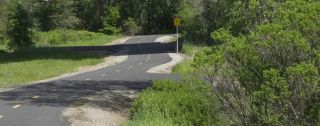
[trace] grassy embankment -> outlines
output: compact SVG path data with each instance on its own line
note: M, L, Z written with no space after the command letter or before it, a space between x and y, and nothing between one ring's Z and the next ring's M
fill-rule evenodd
M43 33L36 33L34 39L36 44L36 48L22 49L14 52L6 51L4 45L0 45L0 88L5 88L15 86L34 81L54 77L66 73L76 71L80 68L86 66L94 65L99 63L103 61L103 57L95 54L87 54L69 51L67 50L61 50L54 47L60 46L90 46L103 45L109 43L114 40L122 36L119 35L108 36L101 34L83 31L68 31L67 37L67 41L63 42L64 38L60 30L56 30L51 32Z
M180 63L173 67L173 73L185 75L183 74L189 74L193 72L194 70L193 66L192 68L193 59L194 55L198 52L204 49L205 47L206 46L201 46L187 43L183 45L183 50L182 48L181 53L186 54L184 55L188 55L187 56L184 61Z
M215 107L214 100L210 91L210 86L196 80L189 80L187 81L178 82L170 81L155 81L152 87L142 92L139 96L135 101L132 108L133 116L131 120L124 124L124 126L172 126L181 125L186 126L191 125L189 126L211 125L219 123L214 115L215 111Z
M180 82L168 81L156 81L152 87L142 92L139 96L135 101L133 105L132 110L133 115L130 121L124 124L124 126L168 126L185 125L183 126L191 125L195 126L206 125L219 125L219 120L215 114L215 99L212 94L210 85L206 84L200 80L188 78ZM195 52L201 51L205 47L189 44L185 44L182 52L190 57L185 60L185 61L175 66L173 71L182 75L190 74L195 70L192 67L193 59L192 57L197 53Z

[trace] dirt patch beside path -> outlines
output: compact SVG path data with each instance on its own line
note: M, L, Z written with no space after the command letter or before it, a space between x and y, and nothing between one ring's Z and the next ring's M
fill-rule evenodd
M137 91L128 89L129 90L107 90L99 92L94 95L89 96L81 98L70 107L65 110L63 114L68 120L71 124L71 126L118 126L124 123L128 118L130 113L129 109L133 100L137 95Z

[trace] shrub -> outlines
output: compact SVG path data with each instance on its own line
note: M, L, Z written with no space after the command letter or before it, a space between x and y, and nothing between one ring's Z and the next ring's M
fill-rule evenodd
M53 46L65 43L65 39L67 41L74 41L87 40L91 40L98 37L103 36L104 36L104 34L78 30L67 30L65 31L60 29L56 29L48 32L36 32L34 38L36 45L41 46Z
M216 80L211 84L215 85L213 89L220 101L221 109L221 114L226 121L230 122L234 125L279 125L283 126L288 125L319 125L319 113L320 109L319 104L319 62L318 43L316 43L317 37L311 36L318 33L319 23L312 17L317 17L320 11L315 6L320 4L315 2L311 3L295 0L291 1L286 1L275 10L275 16L272 23L264 23L254 26L254 30L250 30L250 34L234 36L231 31L225 28L216 31L211 36L222 45L212 48L212 51L200 52L195 59L195 66L200 69L208 70L211 72L205 71L199 74L204 78L208 77ZM296 4L301 2L305 4Z
M120 9L119 6L114 6L116 7L108 7L106 13L108 14L104 17L103 22L104 28L99 31L106 34L115 34L120 32L120 30L117 26L117 22L119 21L120 17L120 11L119 13Z
M123 30L124 34L128 35L132 35L130 36L137 34L140 30L141 29L134 20L134 19L130 17L124 22L123 26Z
M158 120L162 120L166 123L173 125L192 125L196 126L213 125L218 123L217 117L214 116L215 112L215 106L213 100L214 100L211 93L210 86L206 85L202 82L198 81L186 81L180 82L170 81L155 81L153 86L149 89L144 91L135 101L133 105L133 121L131 121L126 125L137 125L137 123L149 121L150 122L161 122Z
M31 20L28 10L21 4L23 3L18 3L15 8L15 10L12 15L9 16L10 26L9 24L7 34L9 39L8 48L10 49L14 49L14 50L19 48L28 47L33 45L32 38L32 33L31 29L33 24L32 23L32 18Z

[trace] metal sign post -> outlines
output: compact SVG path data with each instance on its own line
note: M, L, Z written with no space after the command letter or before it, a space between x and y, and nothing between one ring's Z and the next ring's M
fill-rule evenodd
M179 26L176 26L177 36L177 45L176 52L179 53Z
M181 18L179 17L175 17L174 20L174 25L176 26L177 36L177 43L176 52L179 53L179 27L181 24Z

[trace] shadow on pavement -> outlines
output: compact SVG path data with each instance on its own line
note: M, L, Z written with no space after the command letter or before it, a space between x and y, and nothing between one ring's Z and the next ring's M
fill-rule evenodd
M8 105L10 105L18 102L24 105L45 106L60 107L67 107L73 104L82 104L82 102L86 102L95 103L94 105L99 105L99 107L105 107L110 109L114 111L120 111L124 108L128 108L133 99L131 98L138 92L151 86L152 81L72 81L68 81L63 80L59 81L56 81L34 85L19 88L9 91L0 93L0 99L6 101ZM81 101L82 97L91 97L86 99ZM34 96L40 96L36 99L33 99ZM103 97L103 99L100 98Z
M175 42L170 43L166 43L150 42L151 43L131 44L125 44L105 46L85 46L63 47L45 47L31 48L19 50L15 52L0 52L0 64L6 63L17 62L46 59L60 59L77 60L81 60L91 58L98 58L102 56L115 55L115 56L124 55L132 55L149 54L153 54L166 53L175 52L176 44Z

